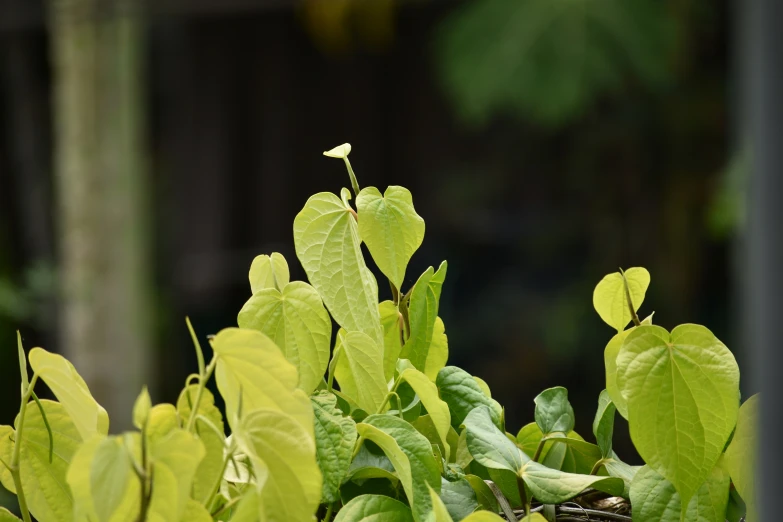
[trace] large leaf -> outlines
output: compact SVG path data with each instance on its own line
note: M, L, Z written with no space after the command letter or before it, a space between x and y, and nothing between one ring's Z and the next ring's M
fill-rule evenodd
M285 412L294 418L313 436L313 413L308 397L300 390L296 390L298 379L296 368L286 360L281 350L266 336L260 332L246 329L228 328L218 333L215 337L212 344L217 360L215 375L218 388L226 403L227 419L232 426L240 412L238 406L242 405L242 415L262 408L275 409Z
M420 276L413 289L410 297L409 310L410 335L401 352L401 357L408 359L420 371L424 372L431 343L435 332L434 328L438 313L440 292L446 275L447 264L444 260L436 272L431 266Z
M401 326L402 316L394 302L386 300L379 304L379 313L384 335L384 375L387 382L393 378L396 364L402 350L401 331Z
M472 376L460 368L452 366L446 366L437 375L436 384L439 390L441 399L448 404L451 415L452 426L457 430L468 414L475 408L482 405L488 407L494 424L500 427L502 410L498 403L486 396Z
M575 421L573 409L568 400L568 393L566 389L562 387L553 387L542 392L534 399L535 405L535 419L537 424L545 436L555 432L567 433L573 430Z
M203 503L208 500L215 482L215 478L221 471L223 467L225 443L224 437L215 432L214 427L224 434L224 426L221 411L214 405L214 395L206 388L202 391L202 395L198 409L198 415L203 416L207 421L197 418L195 422L195 431L204 446L206 453L199 465L193 480L193 498ZM198 387L190 385L182 391L177 401L177 411L184 424L190 416Z
M587 488L593 488L617 496L622 494L624 485L622 480L617 478L568 473L549 468L531 460L524 464L519 474L535 498L543 503L552 504L558 504L566 501L578 495Z
M644 466L638 471L631 485L630 496L633 509L633 522L679 522L683 520L690 522L724 522L729 493L729 477L719 466L714 468L706 481L692 498L685 511L683 513L680 496L673 485L649 466Z
M758 441L759 401L760 397L757 393L745 401L740 408L735 433L725 455L725 466L730 475L731 479L747 506L747 522L758 522L757 493L755 481L758 464Z
M260 255L255 257L251 265L249 273L249 280L252 294L264 289L274 288L281 289L285 287L288 283L290 278L288 265L284 257L279 253L275 252L270 255Z
M321 499L322 487L322 477L317 463L315 442L311 434L301 426L297 419L283 412L270 409L259 409L246 415L242 420L236 434L239 446L251 459L260 491L259 514L262 520L284 520L294 522L304 522L311 521Z
M447 481L444 477L442 481L440 497L454 522L458 522L464 519L479 508L475 493L469 482L464 478L451 482Z
M617 360L618 384L627 401L631 437L639 453L648 465L674 484L684 503L688 502L712 471L736 423L739 406L739 371L733 355L708 329L697 325L680 325L670 333L661 327L644 325L636 328L626 339Z
M440 370L444 368L448 360L449 351L448 348L448 338L445 332L445 326L441 318L437 316L433 330L432 339L427 353L427 357L425 363L424 373L430 380L435 381Z
M361 495L353 499L344 506L340 510L334 520L336 522L413 522L414 520L410 508L403 503L390 497L379 495Z
M507 438L504 433L499 430L492 420L489 408L485 406L479 406L472 410L464 420L466 435L467 448L474 459L480 464L488 468L508 470L515 473L519 472L523 465L529 458L519 450L516 444Z
M299 387L308 395L321 383L329 361L332 326L332 322L316 290L305 282L295 281L284 286L281 291L276 288L270 288L259 290L246 302L238 316L238 326L258 330L267 335L283 352L287 360L297 368L299 375Z
M203 444L196 436L182 429L175 429L152 444L150 450L150 457L154 467L152 495L150 506L150 521L155 515L162 521L179 520L186 508L190 495L192 483L198 467L206 452Z
M614 421L616 408L608 394L607 390L603 390L599 396L598 407L593 424L593 433L596 438L597 444L601 451L601 455L605 458L610 456L612 452L612 444Z
M623 276L619 271L607 275L599 282L594 291L593 298L593 304L595 309L604 321L619 332L623 331L632 318L628 303L628 298ZM642 267L633 267L623 272L635 313L639 308L643 301L650 282L650 273Z
M389 186L383 195L374 187L367 187L361 190L357 197L358 224L360 236L367 246L377 266L399 291L402 287L408 262L423 240L425 229L424 220L415 212L410 191L400 186Z
M444 450L444 455L448 458L451 450L447 440L451 424L451 417L447 403L440 399L436 385L431 381L422 373L415 369L406 369L400 375L400 380L408 383L418 396L426 409L436 429L440 439L440 444Z
M438 466L433 455L429 441L404 420L388 415L370 415L364 422L357 425L359 435L377 444L391 461L399 477L412 508L414 519L418 522L423 522L432 508L427 485L440 492L441 480Z
M49 436L41 414L35 403L31 402L27 404L20 452L19 471L22 485L30 511L39 522L66 522L73 519L73 505L71 492L64 486L67 469L76 451L82 442L81 436L62 404L47 400L41 400L47 418L52 431L53 444L52 463L49 462ZM13 440L14 432L10 426L2 426L0 430L0 457L5 463L10 463L14 444ZM0 463L0 481L7 490L16 493L13 477L5 466ZM19 416L14 424L19 425Z
M350 417L346 417L336 406L337 399L334 395L325 392L311 397L315 418L315 436L317 461L323 476L322 499L326 503L338 501L339 497L339 488L349 469L353 448L357 437L356 424Z
M376 343L372 338L361 332L345 332L341 330L338 334L335 349L337 356L335 375L343 394L350 398L362 409L368 412L376 412L382 405L388 392L383 367L383 346Z
M86 440L97 434L107 434L109 425L108 414L93 398L85 382L77 372L72 364L60 355L51 353L39 348L33 348L29 353L29 362L34 371L47 385L52 391L68 413L80 434L82 439Z
M321 296L327 308L338 324L349 332L359 331L366 334L381 347L383 339L378 310L377 285L362 256L358 225L351 212L336 195L329 193L320 193L311 197L294 220L294 240L297 255L307 274L310 282Z

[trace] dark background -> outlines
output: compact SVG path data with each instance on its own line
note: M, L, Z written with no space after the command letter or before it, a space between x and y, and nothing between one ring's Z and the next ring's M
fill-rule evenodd
M183 318L188 314L201 335L236 324L236 314L249 295L247 272L254 255L279 251L288 259L293 280L306 278L293 252L292 222L310 194L350 186L343 164L320 153L346 141L352 144L351 160L361 186L403 185L410 190L427 227L424 243L408 267L408 285L429 265L450 262L440 310L449 337L450 361L487 381L506 413L509 432L533 420L533 397L547 386L566 385L577 415L577 430L589 439L599 391L604 388L603 349L613 332L591 308L594 284L618 267L645 266L653 276L640 316L655 312L655 322L669 329L687 321L706 325L742 359L736 293L735 245L744 222L745 161L736 140L732 17L727 2L614 0L409 0L208 1L151 3L143 14L146 170L143 174L149 256L151 375L154 402L172 402L196 364ZM26 345L68 353L58 332L63 328L59 287L61 277L57 172L53 61L46 5L33 0L0 0L0 397L0 421L10 424L17 408L18 380L14 329L21 329ZM626 460L637 463L624 420L617 418L616 450ZM119 362L104 371L122 372Z

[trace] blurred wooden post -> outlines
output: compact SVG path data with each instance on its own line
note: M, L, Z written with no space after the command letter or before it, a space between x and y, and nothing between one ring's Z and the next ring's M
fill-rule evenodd
M49 15L54 98L55 188L58 207L55 222L59 249L62 292L60 321L61 347L85 379L95 397L109 411L113 433L130 425L132 402L150 376L151 344L149 296L150 286L148 207L149 192L145 182L146 164L144 78L144 28L136 7L143 4L137 0L49 0Z

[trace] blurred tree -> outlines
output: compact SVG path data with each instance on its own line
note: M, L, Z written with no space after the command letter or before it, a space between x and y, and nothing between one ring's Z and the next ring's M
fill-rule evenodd
M95 396L109 411L115 431L128 425L133 401L142 384L147 381L150 340L150 324L148 314L148 294L150 285L147 211L146 207L144 118L142 86L144 82L144 32L137 2L120 0L50 0L51 49L54 69L55 186L58 203L57 225L59 229L62 292L61 323L62 346L87 382Z
M649 86L661 85L668 79L672 40L671 19L666 15L667 3L659 0L477 0L467 3L442 24L438 49L443 80L459 114L470 122L480 124L496 114L516 113L543 124L560 125L580 114L585 107L606 91L622 86L629 72Z

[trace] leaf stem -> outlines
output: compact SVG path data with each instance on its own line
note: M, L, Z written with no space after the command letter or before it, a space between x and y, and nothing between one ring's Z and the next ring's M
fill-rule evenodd
M365 439L365 437L363 436L359 436L355 444L353 452L352 451L351 462L356 457Z
M343 158L351 180L353 190L358 197L360 190L357 179L353 170L350 162L347 156Z
M524 508L524 514L526 518L530 513L530 501L527 497L527 493L525 487L524 481L518 474L516 477L518 489L520 496L521 501Z
M593 467L590 472L590 475L596 475L599 471L601 467L605 464L605 459L602 458L597 461Z
M336 349L334 350L332 358L328 368L327 391L331 393L333 389L334 377L335 372L337 363L340 356L342 352L342 344Z
M37 374L33 373L33 377L24 391L21 401L19 416L19 424L16 429L14 445L10 466L10 471L13 478L20 510L21 510L24 522L31 522L31 518L22 485L19 464L21 447L27 407L30 397L38 378Z
M635 309L631 296L627 280L624 271L620 268L619 268L623 281L627 302L631 316L635 326L640 326L641 323Z
M543 438L540 440L535 453L533 457L533 461L538 462L539 459L543 450L544 446L547 441L545 437L541 437Z
M186 315L186 324L188 328L193 343L195 348L198 364L199 371L199 375L203 375L205 371L205 362L202 348L189 318Z
M213 504L216 498L219 491L222 480L229 463L233 458L235 448L231 447L228 452L224 459L221 469L220 473L216 477L216 479L209 496L206 501L204 505L207 509L211 512Z
M39 399L33 390L31 389L31 395L35 402L38 408L48 434L49 442L49 463L51 464L53 460L53 436L52 431L43 407Z
M234 507L243 497L240 496L232 499L211 515L212 519L217 520L220 515L221 515L230 509Z
M327 508L327 511L323 520L323 522L330 522L333 514L334 508L334 503L330 503Z
M187 432L192 432L195 425L195 420L206 383L211 376L216 366L217 357L213 357L209 364L206 368L204 373L200 377L196 397L192 406L186 427Z

